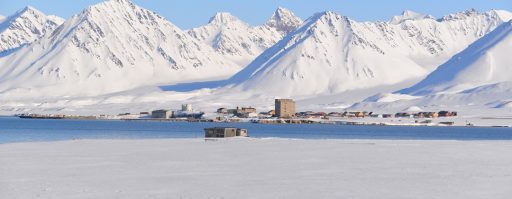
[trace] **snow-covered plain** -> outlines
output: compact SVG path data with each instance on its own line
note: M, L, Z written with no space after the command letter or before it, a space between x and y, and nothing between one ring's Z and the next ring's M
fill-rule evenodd
M53 198L182 198L206 199L253 198L416 198L463 198L467 199L478 198L508 199L512 193L510 186L512 182L512 141L411 141L357 140L300 140L278 139L232 139L213 141L206 141L202 139L170 139L166 140L81 140L43 143L0 144L0 197L12 199Z

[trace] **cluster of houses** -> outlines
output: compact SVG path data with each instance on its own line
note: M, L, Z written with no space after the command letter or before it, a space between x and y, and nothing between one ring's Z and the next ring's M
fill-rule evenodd
M355 111L347 112L349 111L341 112L332 112L328 113L322 112L304 111L306 112L299 112L294 115L298 118L318 118L322 119L335 118L363 118L367 117L376 118L427 118L450 117L455 117L459 114L456 112L447 111L431 112L421 112L415 113L405 112L401 112L393 114L380 114L371 112L363 111Z
M448 117L454 117L458 116L458 114L457 112L445 111L441 111L437 112L427 112L409 113L403 112L395 114L395 117L400 118L429 118Z
M450 117L454 117L459 116L457 112L448 111L430 112L409 112L387 113L383 114L364 111L325 112L318 112L310 111L296 112L296 105L294 100L290 99L276 99L274 109L269 111L262 112L258 112L256 108L250 107L223 108L218 108L213 117L204 116L204 112L195 111L190 103L182 105L181 110L175 110L161 109L148 112L141 112L137 118L144 119L187 119L202 120L206 119L214 121L239 121L244 118L255 119L260 121L275 120L275 119L294 120L326 119L326 120L338 118L427 118ZM134 117L136 117L127 113L124 115L120 115L123 119Z

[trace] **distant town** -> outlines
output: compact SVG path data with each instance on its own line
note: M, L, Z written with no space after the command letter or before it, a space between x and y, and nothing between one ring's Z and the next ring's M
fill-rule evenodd
M346 119L369 118L375 118L418 119L413 122L420 125L432 124L434 118L447 118L459 116L457 112L445 110L436 112L408 112L386 113L378 113L367 111L318 112L310 111L296 112L296 102L292 99L275 99L274 109L272 110L258 112L257 108L249 107L219 107L215 113L208 113L194 110L193 104L183 104L179 110L163 109L154 110L146 112L132 113L121 113L117 115L108 115L104 114L96 116L87 116L48 114L21 114L16 116L21 118L36 119L82 119L125 120L144 120L167 121L202 122L247 122L267 124L309 124L316 123L357 125L362 124L386 125L386 123L372 122L356 122ZM449 126L454 124L454 122L446 121L440 121L438 125L445 125Z

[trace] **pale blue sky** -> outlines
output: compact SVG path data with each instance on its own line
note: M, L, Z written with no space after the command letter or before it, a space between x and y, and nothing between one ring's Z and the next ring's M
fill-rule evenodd
M154 11L165 17L173 23L184 29L198 26L207 22L209 18L217 12L223 11L230 12L234 15L251 24L255 25L264 23L271 15L274 10L279 6L285 7L291 10L304 19L317 12L329 10L359 21L364 21L387 20L391 17L399 14L406 9L439 17L443 16L447 14L474 8L481 11L485 11L491 9L503 9L512 11L512 0L354 0L254 0L250 1L246 0L133 0L136 4ZM27 5L31 5L36 8L48 14L52 14L67 18L79 12L88 6L102 1L100 0L0 0L0 15L8 16Z

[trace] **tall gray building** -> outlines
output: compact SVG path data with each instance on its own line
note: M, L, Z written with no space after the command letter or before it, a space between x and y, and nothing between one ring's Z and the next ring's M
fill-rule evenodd
M296 112L296 108L295 101L291 99L275 99L275 111L276 117L283 118L293 118Z

